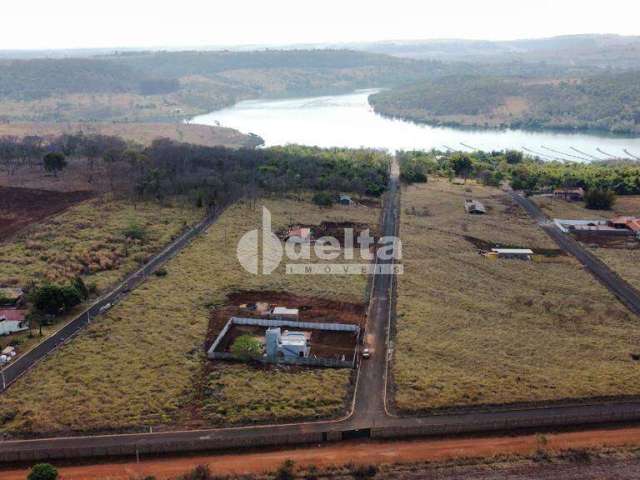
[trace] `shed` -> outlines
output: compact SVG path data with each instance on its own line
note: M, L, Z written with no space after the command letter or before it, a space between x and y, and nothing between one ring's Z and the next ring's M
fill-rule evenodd
M584 199L585 192L583 188L565 188L561 189L556 189L553 193L554 197L563 199L569 201L580 201Z
M272 310L271 315L273 318L280 319L285 319L298 320L299 316L299 309L296 309L284 307L274 307Z
M354 203L352 199L349 195L344 194L340 194L339 197L339 203L342 205L351 205Z
M308 242L311 238L311 228L305 227L293 227L289 229L287 236L287 240L291 240L299 242Z
M531 260L531 258L534 253L531 249L502 248L501 248L493 248L492 251L498 258L514 259Z
M484 205L480 202L476 200L472 200L466 199L464 205L465 211L470 214L486 214L486 209Z

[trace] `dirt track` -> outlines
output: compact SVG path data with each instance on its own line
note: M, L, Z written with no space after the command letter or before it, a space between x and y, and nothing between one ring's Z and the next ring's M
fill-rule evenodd
M386 442L360 441L297 449L249 453L243 455L195 456L191 457L143 460L138 464L133 461L129 463L108 463L93 465L64 467L60 468L63 480L92 479L127 479L152 475L160 479L173 478L201 464L209 464L213 473L221 475L259 473L275 469L288 459L294 460L298 466L315 465L319 467L325 467L350 463L367 465L374 464L415 463L429 461L444 461L452 459L490 457L498 455L531 455L542 447L549 452L573 449L586 449L640 445L640 427L612 430L596 430L545 435L546 444L542 445L541 436L533 435L509 437L471 438ZM4 480L22 480L26 477L27 469L3 471L0 475Z

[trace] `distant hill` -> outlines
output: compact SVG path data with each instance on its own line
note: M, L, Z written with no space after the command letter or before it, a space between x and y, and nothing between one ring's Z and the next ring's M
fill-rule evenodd
M538 62L546 62L570 66L592 66L600 68L640 68L640 36L600 35L586 34L536 39L528 39L508 41L446 40L402 41L378 42L348 45L351 48L407 58L449 61L483 62L500 63L515 61Z

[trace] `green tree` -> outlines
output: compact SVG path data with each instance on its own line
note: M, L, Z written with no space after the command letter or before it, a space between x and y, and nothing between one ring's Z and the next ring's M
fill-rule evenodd
M596 188L595 189L591 189L586 192L584 197L586 208L591 209L606 210L610 210L616 201L616 194L612 190Z
M324 207L331 207L334 203L334 198L330 193L326 192L317 192L312 198L313 203L319 206Z
M45 171L52 173L57 177L58 173L64 169L67 165L67 161L65 155L60 152L51 152L46 154L43 158L43 162Z
M49 464L45 463L41 463L33 466L31 471L27 477L27 480L58 480L58 472L56 468Z
M256 338L250 335L242 335L235 340L230 349L234 356L245 361L247 361L258 358L262 355L263 347L261 342Z
M466 179L470 174L473 167L473 163L471 158L469 155L462 153L457 153L452 156L450 160L451 166L456 175L462 177Z
M82 293L78 291L75 287L71 285L63 286L51 284L46 284L37 288L32 295L32 301L37 310L43 313L53 315L57 315L68 310L82 302L83 298Z

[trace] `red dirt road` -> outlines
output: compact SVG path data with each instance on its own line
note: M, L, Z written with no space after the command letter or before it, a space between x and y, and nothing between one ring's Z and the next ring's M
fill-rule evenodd
M222 475L258 473L274 470L289 458L302 466L313 465L324 467L349 463L360 464L378 464L411 463L430 461L442 461L458 458L474 458L513 454L525 455L533 453L541 447L540 437L533 435L512 437L470 438L384 442L349 442L297 449L210 456L199 456L144 460L137 464L133 462L107 463L94 465L63 467L59 469L63 480L96 479L125 480L152 475L160 479L174 478L201 464L209 464L213 473ZM640 427L553 434L545 435L546 441L545 450L552 452L561 450L640 445ZM27 468L0 472L2 480L24 480L28 472Z

